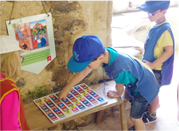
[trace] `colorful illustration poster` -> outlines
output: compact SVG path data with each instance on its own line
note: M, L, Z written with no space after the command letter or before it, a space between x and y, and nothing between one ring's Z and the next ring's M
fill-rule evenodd
M8 20L6 23L9 35L10 36L18 41L19 41L19 46L24 50L26 50L26 52L22 52L21 55L21 69L27 71L32 72L38 74L56 57L55 45L53 31L53 26L52 22L51 13L47 13L50 15L48 17L47 14L43 14L17 19L11 20L11 21L10 25Z

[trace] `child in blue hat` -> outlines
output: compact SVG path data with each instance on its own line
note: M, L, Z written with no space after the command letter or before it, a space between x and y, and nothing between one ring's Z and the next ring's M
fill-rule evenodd
M146 1L146 2L138 7L136 7L148 13L148 17L151 22L155 22L155 25L150 29L144 45L144 51L142 48L138 47L133 47L143 53L143 56L142 61L146 63L153 71L157 80L160 85L161 86L165 85L169 85L171 83L173 72L174 52L175 49L174 38L171 28L170 24L166 21L165 15L170 4L170 1ZM159 106L159 104L158 106L159 100L158 96L155 101L158 101L158 102L154 102L152 103L152 107L150 107L149 111L146 112L143 117L143 122L146 123L150 123L156 121L157 117L156 116L156 111Z
M120 97L122 94L125 86L131 99L131 108L130 117L134 125L137 130L145 130L145 126L142 120L142 117L148 103L152 103L157 96L159 91L159 85L151 69L144 63L139 60L128 55L127 54L119 53L111 47L104 47L102 42L97 36L93 35L88 35L78 38L75 42L73 48L73 55L70 59L67 65L68 69L74 72L78 72L74 78L65 86L63 90L59 92L59 99L65 99L69 90L83 79L94 69L97 69L102 63L102 68L104 68L107 75L116 82L116 91L111 90L106 93L110 97Z

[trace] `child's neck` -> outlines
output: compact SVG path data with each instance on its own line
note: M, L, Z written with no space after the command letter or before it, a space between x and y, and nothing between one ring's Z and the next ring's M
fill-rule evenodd
M160 24L166 20L165 16L161 18L156 21L155 20L156 25Z
M108 51L106 51L106 55L104 56L103 63L108 64L110 60L110 52Z

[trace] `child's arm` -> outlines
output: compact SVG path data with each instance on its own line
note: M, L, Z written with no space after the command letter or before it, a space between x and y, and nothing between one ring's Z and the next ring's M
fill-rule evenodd
M107 92L107 96L114 98L119 97L123 94L124 86L125 85L121 84L116 83L116 91L110 90Z
M144 62L152 69L156 68L158 66L163 63L169 58L172 56L173 52L173 46L166 46L165 48L164 46L164 51L162 55L157 59L153 62L150 62L146 60L143 60L143 62Z
M88 66L86 69L76 74L72 79L64 88L62 91L60 91L58 95L59 99L66 99L67 94L70 89L82 80L94 69L90 69Z

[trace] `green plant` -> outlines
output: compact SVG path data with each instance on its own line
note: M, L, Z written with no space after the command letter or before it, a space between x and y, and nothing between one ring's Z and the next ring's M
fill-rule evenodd
M26 103L30 102L34 99L42 97L47 95L51 93L52 93L52 91L46 88L48 87L45 85L41 85L43 86L37 86L33 89L35 90L29 91L24 95L22 96L24 104L25 103Z

